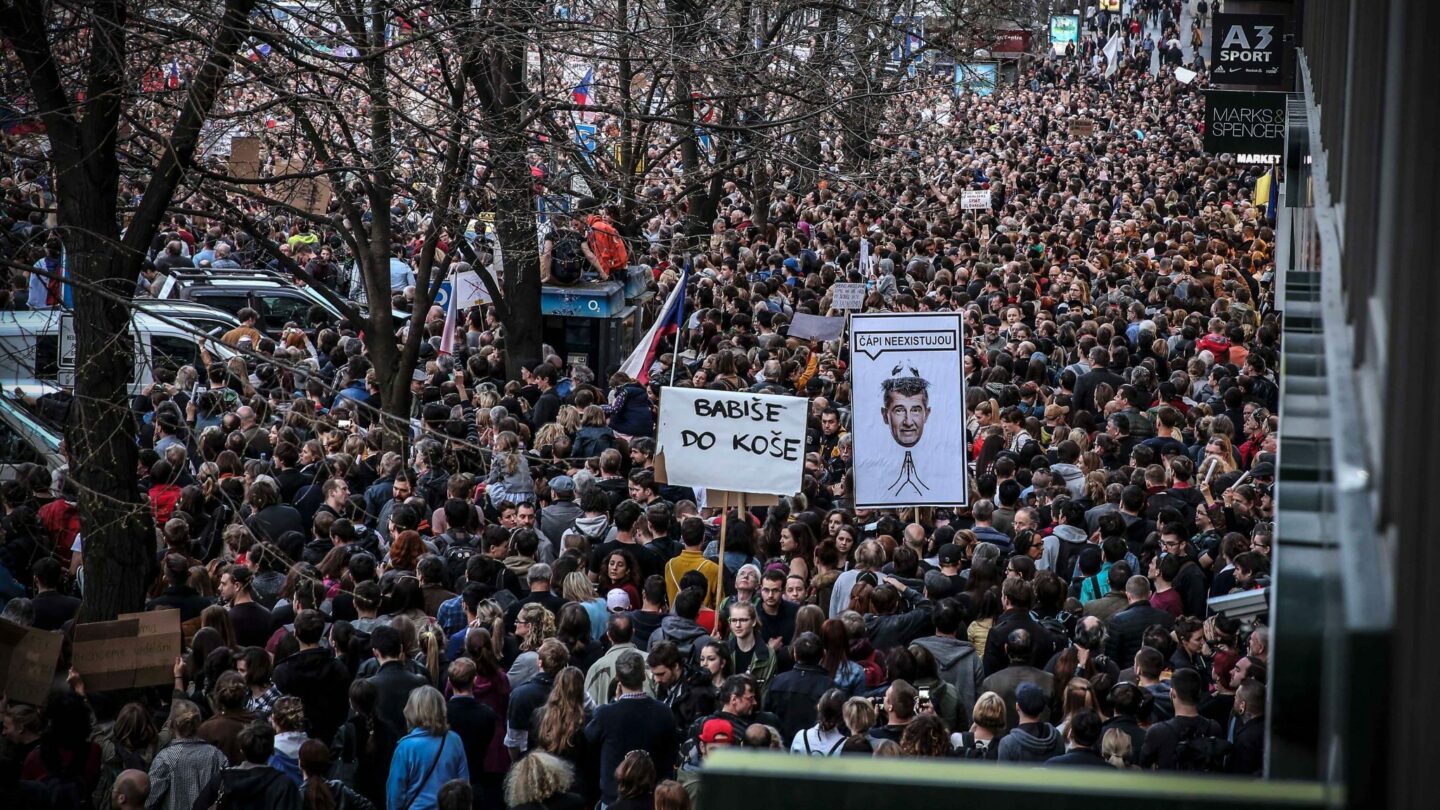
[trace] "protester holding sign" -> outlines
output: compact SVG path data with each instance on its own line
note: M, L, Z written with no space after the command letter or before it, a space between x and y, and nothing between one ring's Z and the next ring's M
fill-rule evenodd
M900 753L993 757L1020 681L1051 684L1052 702L1021 687L1028 736L1094 747L1096 707L1119 726L1134 755L1162 746L1166 663L1186 688L1175 708L1233 724L1250 768L1265 701L1266 632L1205 619L1203 603L1165 595L1248 593L1269 582L1282 321L1271 305L1276 236L1257 193L1288 181L1203 146L1205 138L1276 137L1286 126L1268 99L1220 98L1204 135L1210 77L1201 65L1158 71L1142 45L1143 20L1117 12L1104 32L1078 40L1078 19L1059 14L1054 31L1077 56L1026 59L1021 77L942 115L922 93L898 92L867 157L821 132L821 162L845 170L789 175L776 187L724 186L702 245L687 239L690 177L679 156L656 147L635 210L588 207L577 255L612 272L645 261L660 318L639 308L627 341L649 329L633 369L591 369L573 344L549 347L524 370L506 366L507 334L468 269L456 273L447 305L424 323L413 414L383 415L375 364L352 324L295 322L284 346L259 340L253 359L193 369L206 386L156 386L136 403L145 422L177 427L160 446L150 429L133 436L147 470L164 457L181 489L164 526L165 578L145 583L163 608L169 586L221 602L192 616L168 609L64 626L70 638L35 627L34 594L51 589L55 567L35 560L70 557L57 591L83 599L84 544L52 520L50 471L23 466L1 486L0 565L13 584L0 626L0 678L8 698L0 770L34 790L49 789L40 741L89 761L90 715L143 691L151 701L138 716L171 718L169 741L149 773L168 803L188 777L208 809L221 791L275 810L353 791L404 806L502 808L507 771L521 779L505 743L527 739L555 784L509 791L583 806L615 793L617 805L646 806L651 781L703 770L707 729L728 728L728 742L801 751L818 702L826 742L848 753L898 743ZM596 773L580 730L594 713L574 684L610 683L629 646L646 656L633 684L592 697L602 706L654 694L654 727L605 760L629 763L623 775ZM299 516L291 531L258 533L277 492ZM304 701L304 726L288 711L281 740L254 712ZM1136 648L1131 660L1106 660L1106 635ZM395 211L395 227L417 238L423 214ZM234 764L206 782L219 760L194 740L213 742ZM1206 749L1225 743L1210 724L1194 724ZM938 96L951 96L950 76L921 78ZM340 259L347 246L327 229L318 236ZM192 699L203 720L197 729L173 688ZM575 258L551 243L550 271ZM1143 32L1168 43L1184 23ZM74 774L92 796L99 773ZM1198 770L1243 769L1223 760Z

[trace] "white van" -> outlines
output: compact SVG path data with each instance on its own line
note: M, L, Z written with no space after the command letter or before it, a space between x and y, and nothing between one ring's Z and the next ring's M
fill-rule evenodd
M73 389L76 364L73 314L60 309L49 310L0 312L0 384L7 393L18 388L36 397L55 387ZM132 313L132 336L135 341L135 367L130 388L130 394L139 395L154 382L153 371L158 368L176 369L189 364L201 370L202 362L197 336L193 332L140 311ZM210 341L207 347L214 361L219 362L234 356L234 352L217 341Z

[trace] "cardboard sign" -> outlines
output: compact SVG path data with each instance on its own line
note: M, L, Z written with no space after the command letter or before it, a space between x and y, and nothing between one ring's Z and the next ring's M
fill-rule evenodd
M679 486L776 495L793 495L801 489L809 402L807 398L680 388L664 388L657 437L657 457L663 453L666 483Z
M230 157L228 169L230 175L237 178L253 179L259 177L261 140L257 137L233 137L230 146Z
M164 685L173 682L173 663L182 653L181 614L178 608L121 615L120 620L136 620L138 624L137 635L135 642L135 673L134 686Z
M107 622L98 622L75 625L71 667L84 678L87 689L101 691L132 687L135 679L136 646L134 642L139 632L139 622L134 618Z
M962 210L985 210L991 208L991 192L987 190L962 190L961 205Z
M832 285L832 308L840 310L859 310L863 308L866 291L865 283L854 283L846 282Z
M1069 123L1068 128L1070 137L1075 138L1083 138L1088 137L1094 134L1096 130L1096 125L1094 121L1089 119L1072 119Z
M788 335L792 337L820 341L827 341L838 340L843 333L845 325L845 318L841 316L818 316L805 313L796 313L788 329Z
M42 706L47 702L63 640L60 634L25 627L0 619L0 692L12 701Z

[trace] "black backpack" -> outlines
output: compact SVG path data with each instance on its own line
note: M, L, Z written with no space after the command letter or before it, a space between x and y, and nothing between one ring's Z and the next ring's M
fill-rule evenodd
M998 759L999 739L985 740L976 739L973 732L961 732L961 741L955 752L960 759L986 760L994 761Z
M555 231L552 235L552 260L550 273L551 281L559 284L568 285L580 282L586 263L586 259L583 253L581 238L577 232L565 229Z
M1234 752L1234 745L1223 737L1205 734L1205 723L1194 723L1191 728L1182 734L1176 748L1176 756L1177 770L1196 772L1224 772L1228 761Z
M457 541L444 550L442 559L447 583L452 589L465 575L469 560L476 555L482 553L478 545L481 538L477 535L469 535L463 542Z

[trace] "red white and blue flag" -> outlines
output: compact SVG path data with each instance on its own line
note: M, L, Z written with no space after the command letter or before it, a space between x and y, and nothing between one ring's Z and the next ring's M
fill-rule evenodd
M591 101L591 95L594 71L592 66L586 73L579 83L572 92L573 100L575 104L586 106L590 105Z
M173 58L169 64L165 66L166 80L166 85L168 89L179 89L181 85L181 71L177 60Z
M455 274L452 273L450 279L450 290L447 298L446 313L440 346L438 350L439 354L448 354L453 355L458 316L458 308L459 286L456 282Z
M678 333L684 321L684 302L689 268L688 262L679 282L667 298L655 322L619 369L642 385L650 383L650 369L666 345L674 342L669 338Z

